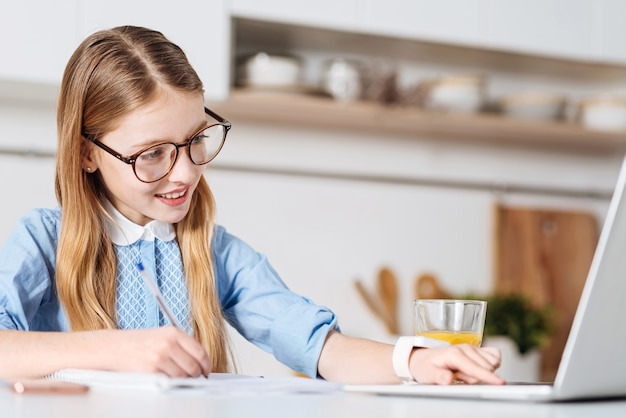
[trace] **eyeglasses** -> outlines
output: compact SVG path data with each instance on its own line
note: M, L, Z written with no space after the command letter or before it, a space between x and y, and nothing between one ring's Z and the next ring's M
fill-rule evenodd
M83 133L83 137L126 164L132 165L134 173L138 180L145 183L151 183L160 180L169 174L177 161L180 148L186 148L191 162L196 165L205 165L214 159L223 147L228 132L232 126L230 122L205 107L204 112L219 122L202 128L183 143L178 144L171 142L165 142L150 146L130 156L124 156L96 139L95 135L90 135Z

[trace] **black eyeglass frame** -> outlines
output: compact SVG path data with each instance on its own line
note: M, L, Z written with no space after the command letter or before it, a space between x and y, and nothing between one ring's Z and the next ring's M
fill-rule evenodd
M219 122L216 124L211 124L204 127L196 132L187 140L183 143L178 144L173 142L168 141L148 146L136 153L129 156L125 156L109 147L103 143L96 139L95 135L83 133L82 136L87 140L94 144L119 160L132 166L133 172L138 180L145 183L152 183L161 180L169 174L179 158L179 148L187 148L190 160L193 164L198 166L207 164L213 160L220 152L225 142L228 133L232 126L230 122L216 113L204 106L205 113ZM142 180L137 174L135 166L138 157L148 149L165 144L170 144L175 146L176 150L176 155L172 164L167 172L157 179L149 181ZM201 132L216 125L221 125L225 129L221 144L214 155L207 161L199 164L194 161L191 153L190 146L197 135Z

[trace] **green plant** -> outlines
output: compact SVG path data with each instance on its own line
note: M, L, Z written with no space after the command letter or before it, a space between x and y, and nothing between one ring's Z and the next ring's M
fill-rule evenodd
M484 336L507 336L514 341L520 353L523 354L533 349L540 349L545 345L554 329L554 310L551 306L537 307L532 304L526 296L510 294L495 294L487 296L470 295L463 298L483 300L487 301L487 309L484 332Z

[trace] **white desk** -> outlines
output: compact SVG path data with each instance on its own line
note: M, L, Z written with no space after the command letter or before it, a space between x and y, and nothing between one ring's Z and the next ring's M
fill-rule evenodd
M241 418L323 417L386 418L419 417L508 418L570 418L609 417L622 418L626 416L626 400L616 401L551 404L426 399L349 394L273 395L254 396L242 395L223 396L209 395L194 390L166 392L146 390L127 390L93 389L87 395L15 395L7 387L0 387L0 418L90 418L107 417L192 418L196 417Z

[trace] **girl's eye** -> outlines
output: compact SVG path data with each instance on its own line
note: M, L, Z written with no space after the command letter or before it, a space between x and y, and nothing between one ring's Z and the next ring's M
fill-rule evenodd
M208 138L208 134L207 136L204 132L194 137L191 142L193 144L199 144L205 142Z
M151 149L145 151L141 154L139 155L139 159L145 160L145 161L157 159L162 158L166 151L164 146L156 146L158 147L150 148Z

